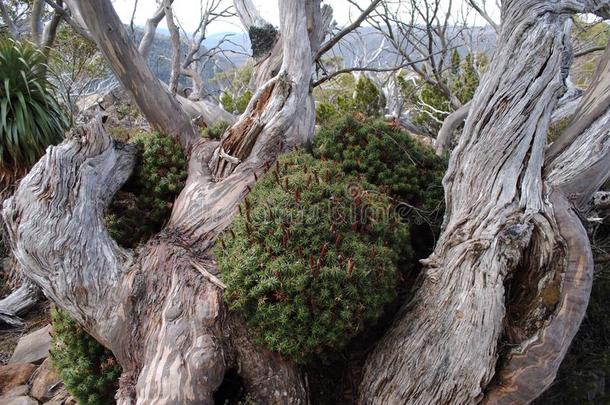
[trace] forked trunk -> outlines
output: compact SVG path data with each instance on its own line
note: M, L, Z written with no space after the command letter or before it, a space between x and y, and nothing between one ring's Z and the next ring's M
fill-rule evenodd
M570 59L570 12L592 12L608 16L608 1L545 2L529 0L503 1L504 24L495 55L473 100L468 120L444 181L448 212L442 237L427 263L412 301L399 312L391 329L369 355L360 387L360 404L528 403L551 382L584 313L590 288L592 267L590 246L575 209L584 209L589 197L608 176L610 143L608 97L610 70L609 50L579 110L580 114L546 156L546 132L553 109L563 91ZM84 20L123 83L152 124L172 136L189 154L189 176L165 230L134 251L120 248L106 232L104 210L133 169L134 149L111 140L99 119L72 134L59 146L51 147L20 184L14 196L5 202L2 213L14 254L29 279L115 354L124 371L118 395L119 404L210 404L228 368L238 370L249 393L263 403L302 404L309 400L300 368L251 343L242 318L227 311L222 299L224 285L214 263L213 242L230 222L240 201L290 140L284 136L302 116L311 116L310 83L313 57L321 39L316 34L328 21L319 0L281 0L281 66L259 88L241 118L216 143L199 140L184 109L158 84L145 85L152 75L126 35L108 0L70 0L77 17ZM254 24L261 22L255 14L246 18Z
M466 404L484 401L491 403L530 403L550 384L586 310L592 277L592 261L586 233L563 193L567 183L557 180L561 175L543 176L547 129L555 105L565 89L564 81L571 61L569 11L603 11L603 5L572 2L569 6L555 2L522 1L503 1L503 27L493 59L475 95L459 144L453 153L444 183L447 203L445 226L434 253L427 259L413 299L398 314L394 324L369 357L360 389L360 402L368 404L402 403L417 404L445 403ZM608 156L605 147L592 147L607 136L607 117L601 117L596 129L587 124L591 132L582 134L586 147L600 151L591 162L603 161L601 178L607 177ZM578 173L586 169L580 162L557 167L557 172ZM608 116L608 104L600 108Z
M220 142L196 141L188 122L166 90L158 86L146 89L130 88L135 100L146 112L153 108L152 98L171 109L152 123L172 135L190 155L187 184L175 203L171 218L165 229L146 244L133 251L120 248L106 231L103 214L114 194L128 177L134 162L134 149L110 139L99 118L86 128L75 130L62 145L51 148L22 181L14 197L6 202L3 212L13 250L28 277L42 288L44 293L114 353L124 370L117 399L120 404L210 404L228 369L238 370L248 392L263 403L306 403L307 397L303 377L298 367L251 343L245 325L238 315L227 313L222 297L223 285L217 273L212 249L214 240L230 222L237 208L251 187L275 159L282 148L284 134L308 98L313 53L308 40L306 6L299 0L281 2L280 13L283 29L283 62L278 74L257 91L241 119L228 131ZM101 30L102 46L108 56L116 53L114 38L118 37L122 55L137 55L134 44L120 41L126 35L106 0L80 3L80 9L95 7L106 12L93 16L86 12L81 13L94 34ZM119 78L127 86L142 82L142 76L131 79L128 71ZM174 114L171 123L167 114Z

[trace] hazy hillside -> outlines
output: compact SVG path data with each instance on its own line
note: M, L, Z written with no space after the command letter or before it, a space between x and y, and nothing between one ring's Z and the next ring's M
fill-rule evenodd
M209 62L203 73L203 78L208 84L211 91L215 91L214 84L208 82L217 72L241 65L248 59L251 50L248 34L241 32L223 32L209 35L204 42L205 49L209 49L219 46L224 52L218 56L215 64ZM361 27L357 32L347 35L339 45L332 49L329 55L340 56L343 60L344 66L351 66L358 65L360 60L367 60L366 56L375 54L384 41L382 35L370 27ZM466 42L477 52L490 52L495 47L496 33L489 27L474 27L466 30L460 35L455 27L448 37L456 37L455 41L456 45ZM153 70L162 80L168 81L170 73L170 63L168 58L171 54L171 44L167 30L158 29L149 63ZM396 56L387 43L379 58L379 64L391 66L396 63ZM467 46L457 46L461 55L467 52ZM135 37L140 38L143 30L138 29ZM416 60L418 58L414 51L410 50ZM353 53L355 48L358 53Z

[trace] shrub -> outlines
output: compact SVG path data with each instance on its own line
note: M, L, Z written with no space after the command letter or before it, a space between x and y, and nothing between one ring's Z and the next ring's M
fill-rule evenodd
M169 136L156 132L151 133L139 133L132 142L137 146L139 159L131 179L111 205L107 217L107 223L111 234L119 244L128 247L133 247L146 238L159 231L169 216L175 199L184 186L187 175L186 166L186 159L180 147Z
M334 90L318 90L315 92L317 100L316 111L316 120L318 124L327 125L346 115L362 114L367 117L379 117L386 103L383 93L379 89L372 80L364 76L360 77L356 83L353 76L349 74L350 80L341 75L338 85L339 88Z
M363 113L368 117L377 117L381 115L381 109L385 107L385 100L382 93L374 83L373 81L365 76L363 76L357 81L354 96L354 111Z
M43 154L47 146L60 143L69 124L68 117L53 95L53 87L46 78L47 68L44 54L28 43L5 39L0 41L0 182L7 183L24 174Z
M356 334L381 314L384 305L395 296L397 269L401 260L408 261L411 255L408 239L408 229L394 212L391 200L374 186L356 176L344 174L334 163L315 160L311 155L294 153L281 158L273 170L257 183L230 228L218 241L216 254L227 288L224 295L230 309L241 312L254 332L256 341L270 349L301 363L328 350L341 348Z
M223 92L220 98L220 102L222 106L225 110L234 114L242 114L246 109L253 95L253 94L250 90L246 90L242 93L231 94L228 92Z
M53 326L52 340L49 353L53 366L57 371L69 392L77 399L80 404L92 405L113 404L115 392L118 388L118 380L122 371L110 351L106 349L90 336L74 321L69 318L63 311L54 309L51 311Z
M439 222L443 212L443 203L444 195L441 181L446 169L446 162L435 155L431 149L415 141L406 133L392 127L384 122L376 120L361 122L349 115L331 126L322 127L315 139L314 155L323 159L330 159L338 162L346 173L357 173L366 176L368 181L385 189L404 204L414 210L410 213L420 219L435 223Z
M201 129L201 136L204 138L219 140L230 125L224 121L220 121L215 123L208 127Z

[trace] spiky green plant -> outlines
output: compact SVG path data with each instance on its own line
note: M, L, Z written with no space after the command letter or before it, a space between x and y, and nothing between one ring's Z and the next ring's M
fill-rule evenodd
M430 219L442 217L443 190L441 182L446 166L445 161L435 155L432 149L412 139L407 133L395 128L380 120L369 120L362 122L349 115L341 120L321 128L315 140L314 156L324 159L331 159L337 161L345 172L365 175L370 183L386 188L394 197L407 204L428 213Z
M93 338L86 333L79 324L69 318L67 314L61 310L53 309L51 313L53 326L52 340L49 353L53 365L70 393L75 396L79 404L94 405L114 404L114 394L118 388L118 380L122 371L111 352L103 347Z
M230 125L230 124L224 121L220 121L213 124L208 127L204 128L200 131L201 136L204 138L218 140L222 137L225 132Z
M111 204L106 220L110 233L118 243L126 247L133 247L143 240L158 232L169 217L175 199L184 186L187 175L187 163L184 154L179 146L167 135L157 132L142 132L135 136L132 141L138 149L138 161L132 176L118 196Z
M293 153L281 158L276 166L256 184L230 228L217 243L216 256L227 288L224 295L231 309L242 313L255 334L256 341L270 349L301 363L306 362L316 355L341 348L381 314L383 306L395 296L397 271L412 255L408 240L409 230L396 213L391 199L359 176L347 175L333 162L316 160L309 154Z
M41 157L47 146L59 143L69 124L67 115L53 95L53 87L46 77L47 69L44 54L28 43L5 39L0 41L0 181L7 182L21 175Z
M446 161L436 156L432 149L412 139L407 133L395 128L380 120L367 120L362 122L349 115L331 125L322 126L315 140L314 153L318 158L335 160L348 173L355 173L366 176L367 180L385 190L400 202L400 211L405 221L410 223L413 231L411 242L418 258L423 258L431 252L436 235L439 231L444 209L444 195L441 183L446 167Z

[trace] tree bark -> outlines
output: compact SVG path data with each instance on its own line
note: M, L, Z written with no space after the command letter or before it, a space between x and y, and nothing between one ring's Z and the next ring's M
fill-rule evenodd
M298 367L253 344L239 315L228 313L222 299L223 285L217 273L213 252L214 239L230 222L237 208L252 186L281 152L285 132L308 98L313 54L308 38L308 16L305 3L299 0L287 0L279 3L283 37L283 62L278 74L257 91L241 119L230 129L221 142L192 142L175 126L170 127L160 109L165 105L172 106L167 90L147 82L147 68L118 21L108 1L97 0L78 4L83 18L114 67L123 66L123 80L148 119L172 130L171 134L190 152L188 182L175 202L171 217L165 229L146 244L133 251L120 248L109 235L103 221L104 211L114 194L128 177L134 164L134 149L111 140L99 119L86 128L73 131L63 144L51 148L22 181L15 195L5 203L3 214L12 248L27 277L42 288L45 294L104 345L112 350L124 370L117 398L119 404L212 404L214 393L229 368L238 369L248 392L263 403L307 403L307 394L302 373ZM133 56L136 67L126 65L125 56ZM167 100L157 100L156 108L150 101L153 95Z
M0 302L0 323L3 323L11 327L21 327L24 325L22 320L18 317L28 312L31 308L37 304L41 296L41 292L39 287L31 282L29 279L25 279L20 287L4 298Z
M165 16L166 4L164 1L158 8L153 16L147 20L144 29L144 33L139 45L138 50L145 60L149 58L158 25L162 21ZM170 6L174 2L172 0L168 2Z
M126 34L108 0L71 0L145 116L176 139L190 153L187 183L175 203L169 223L156 237L134 250L122 249L108 234L103 219L105 209L133 169L135 150L110 139L99 119L71 133L63 143L48 150L5 203L2 213L13 252L28 278L99 341L112 350L124 370L117 398L118 404L210 404L228 369L238 369L249 393L263 403L305 404L309 400L301 369L252 343L243 319L228 310L222 301L223 284L214 260L214 240L230 223L239 204L287 143L286 134L303 110L309 108L312 63L319 44L311 27L323 26L324 12L319 0L281 0L281 64L276 74L259 87L241 118L216 142L197 140L184 110L154 78ZM553 109L564 90L570 58L570 12L594 12L607 15L608 2L511 0L503 2L503 28L492 63L473 99L471 110L444 180L447 210L444 231L433 254L427 259L412 301L401 308L391 328L367 358L358 398L359 403L528 403L550 383L584 313L590 287L591 252L576 210L586 210L587 197L608 177L610 147L608 97L594 97L607 86L608 62L600 68L590 97L583 97L581 132L577 137L570 129L561 137L571 137L551 160L546 155L546 134Z
M369 404L394 403L427 404L432 403L468 404L484 400L490 403L528 403L541 393L552 380L583 315L590 288L590 250L581 226L576 226L577 218L565 200L565 186L552 176L542 177L547 129L553 109L565 88L564 82L571 59L569 46L570 22L567 12L607 12L608 3L583 2L557 3L516 0L503 2L503 27L493 59L476 93L459 144L453 153L444 182L447 206L445 227L435 251L426 261L413 299L399 313L394 324L368 358L360 388L360 402ZM548 277L541 282L544 292L530 285L514 299L507 301L507 282L523 273L531 280L550 270L555 277ZM513 355L498 363L501 352L499 345L505 339L523 349L520 355ZM572 175L583 170L583 161L566 171ZM499 381L485 396L485 391L496 374ZM533 304L533 314L523 310L527 303ZM552 257L564 257L552 266ZM515 325L505 326L506 319L512 320Z
M31 8L30 19L30 33L32 42L37 45L41 45L42 25L42 20L44 9L44 4L43 0L33 0Z
M436 138L435 147L435 151L437 155L442 156L448 151L451 142L451 138L455 129L461 124L463 123L468 116L471 104L469 102L447 116L443 122L442 126Z

